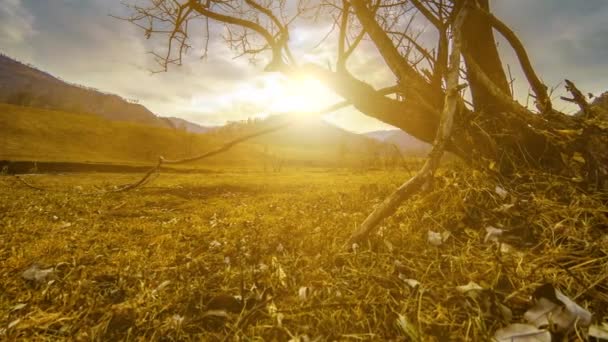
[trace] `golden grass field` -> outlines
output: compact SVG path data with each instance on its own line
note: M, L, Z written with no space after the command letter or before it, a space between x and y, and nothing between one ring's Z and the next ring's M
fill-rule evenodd
M30 190L8 175L0 178L0 340L166 340L274 340L278 341L341 340L489 340L498 328L519 320L530 305L530 295L542 284L551 283L598 318L608 314L608 242L606 238L607 210L596 198L581 195L550 177L520 177L517 184L500 184L508 193L504 198L495 192L496 183L477 173L455 166L440 172L430 192L407 203L362 246L343 246L350 233L385 196L410 175L403 171L358 171L334 169L285 170L281 172L239 172L225 171L202 174L162 174L149 185L127 193L90 194L100 189L136 180L135 174L73 174L24 176L28 181L49 191ZM507 228L511 234L505 238L511 248L484 241L488 225ZM38 280L25 280L23 273L34 265L49 272ZM439 247L428 243L428 231L451 234ZM458 292L457 288L472 281L482 287L483 291ZM574 329L568 338L584 338L585 331Z

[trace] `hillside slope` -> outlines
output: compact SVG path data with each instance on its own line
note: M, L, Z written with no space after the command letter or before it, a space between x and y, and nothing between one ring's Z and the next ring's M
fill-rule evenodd
M158 117L142 105L130 102L116 95L104 93L94 89L70 84L49 74L0 54L0 102L5 103L79 113L90 113L111 120L132 122L160 127L171 127L168 122Z
M159 155L172 159L188 157L208 151L244 134L266 128L269 122L258 122L252 125L240 125L223 127L206 134L196 134L185 131L126 122L108 120L92 114L74 113L4 104L0 104L0 159L14 160L58 161L145 164L154 163ZM383 146L372 140L334 127L323 122L307 123L296 123L289 128L239 144L229 151L191 166L197 166L213 164L233 165L245 167L261 165L279 159L287 165L330 166L348 160L360 162Z
M327 160L336 163L345 163L350 164L372 159L378 159L392 151L388 145L362 135L347 131L332 125L317 117L308 118L296 115L290 119L293 123L278 131L252 139L251 143L257 145L264 154L282 158L286 160L300 159L315 160ZM216 129L206 134L222 138L229 137L234 138L272 126L286 121L284 115L275 115L265 119L231 124Z
M181 118L173 117L160 117L164 119L172 128L185 131L191 133L203 134L212 131L218 127L212 126L203 126L186 120Z

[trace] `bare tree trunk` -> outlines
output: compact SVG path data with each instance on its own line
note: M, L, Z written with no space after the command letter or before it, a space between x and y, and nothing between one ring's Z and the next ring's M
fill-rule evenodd
M510 94L510 88L508 82L498 51L492 28L488 20L484 18L477 12L473 12L468 15L463 28L464 41L465 63L467 69L470 69L473 60L481 69L486 74L492 79L498 88L506 94ZM474 76L469 78L469 85L472 95L473 103L477 111L491 111L503 109L494 99L483 84L482 84ZM489 0L478 0L479 7L489 12Z

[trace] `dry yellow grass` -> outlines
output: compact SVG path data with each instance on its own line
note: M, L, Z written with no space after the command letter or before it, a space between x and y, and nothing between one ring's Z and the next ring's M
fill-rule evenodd
M215 173L200 175L163 174L153 184L133 192L95 196L81 195L106 180L118 184L130 181L136 176L95 174L31 176L30 181L62 191L38 192L21 186L8 177L0 178L0 339L74 340L286 340L306 337L321 340L488 340L499 327L522 320L522 313L531 306L530 295L541 285L549 282L592 313L596 323L608 317L608 271L607 208L602 199L579 194L570 183L545 175L522 176L511 184L500 184L477 173L457 169L441 171L430 193L407 203L372 236L369 243L348 251L342 245L367 212L408 175L401 172L307 171L274 173ZM54 269L49 277L40 282L24 280L21 274L33 264ZM508 250L494 242L483 242L488 225L506 229L502 241L512 247ZM443 244L435 247L427 241L428 231L451 233ZM455 289L472 281L486 290L466 295ZM570 337L585 336L584 328L572 332ZM419 287L411 287L406 278L418 281ZM497 184L507 192L504 198L496 190ZM512 317L505 316L505 307L512 311Z

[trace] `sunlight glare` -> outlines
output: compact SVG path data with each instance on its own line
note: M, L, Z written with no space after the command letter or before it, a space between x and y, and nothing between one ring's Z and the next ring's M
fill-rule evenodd
M266 91L271 92L273 100L270 108L270 112L310 113L321 109L331 102L331 95L328 89L319 81L309 76L304 76L293 79L288 79L281 82L272 83Z

